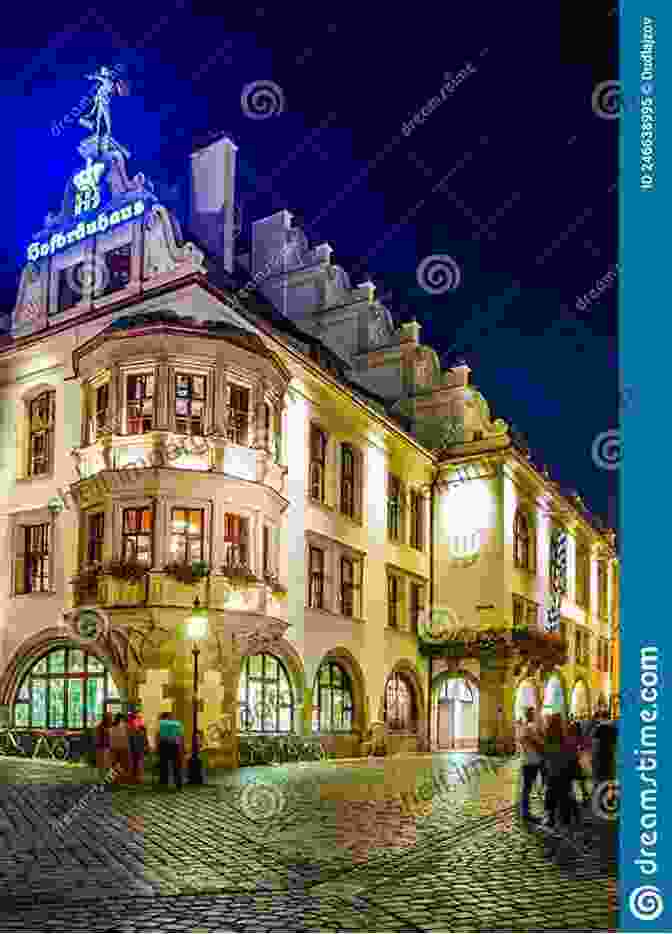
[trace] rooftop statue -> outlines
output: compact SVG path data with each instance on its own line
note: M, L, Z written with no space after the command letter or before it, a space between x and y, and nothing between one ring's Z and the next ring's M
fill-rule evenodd
M87 79L98 83L92 107L88 114L81 117L79 121L82 126L94 131L98 150L100 151L102 141L111 141L111 123L110 100L115 93L121 96L128 96L129 90L127 83L119 78L118 73L102 65L99 71L91 75L86 75ZM105 128L104 134L102 131L104 122Z

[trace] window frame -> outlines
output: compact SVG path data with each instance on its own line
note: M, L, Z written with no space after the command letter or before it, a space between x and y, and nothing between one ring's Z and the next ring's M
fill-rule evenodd
M392 732L401 733L413 733L417 731L418 719L418 705L414 687L409 676L402 672L394 671L386 678L384 696L384 721L386 728ZM397 685L396 693L397 697L399 693L398 684L403 684L410 698L408 722L403 724L399 717L392 721L389 717L390 710L388 698L389 686L393 683Z
M230 443L245 447L250 446L252 399L252 391L250 387L235 381L227 383L227 439ZM239 407L234 404L234 400L238 398L238 394L241 394L240 398L246 400L246 407Z
M175 430L178 435L184 435L190 437L204 437L206 432L207 408L209 403L208 388L208 379L207 375L184 369L180 370L176 369L173 374L174 395L172 400L175 423ZM186 380L189 390L189 394L186 398L188 411L188 415L181 415L177 413L178 393L178 380ZM203 397L194 395L194 379L199 379L203 381ZM193 411L194 403L202 405L200 416L194 416ZM180 422L186 423L187 431L178 426ZM194 431L194 424L197 420L199 431Z
M137 541L135 548L129 556L127 553L126 542L142 537L149 539L149 561L146 566L150 569L153 565L155 550L155 536L156 522L155 511L152 505L134 505L124 506L121 510L121 543L120 552L121 560L127 562L135 561L144 565L145 561L138 561ZM137 513L149 513L151 520L151 527L149 532L139 531L126 532L126 515L132 512Z
M104 510L97 510L87 513L86 520L86 562L89 564L102 564L103 560L105 537L105 514ZM102 533L99 537L95 535L95 523L102 519ZM100 555L99 559L92 555L92 549L94 552L99 545Z
M355 522L358 517L358 488L359 480L358 453L354 445L349 442L341 442L340 447L340 483L339 508L341 513ZM349 458L351 465L351 472L346 475L346 462ZM350 503L346 501L349 495Z
M425 552L425 498L420 491L413 488L410 492L410 534L409 543L412 548L421 552Z
M308 486L308 492L311 499L316 502L326 506L327 500L327 474L329 439L329 434L316 423L311 422L309 432ZM319 442L319 456L316 456L316 441Z
M312 726L313 732L324 734L350 734L354 731L355 711L354 694L350 675L343 665L332 659L327 659L319 666L313 687L313 719ZM334 727L334 708L333 695L335 691L340 691L344 695L349 696L349 705L344 702L343 709L344 714L349 713L350 727ZM329 713L329 723L327 727L323 726L322 713L323 708L322 699L323 692L332 695L327 708ZM329 671L329 681L327 685L322 684L321 673L326 666ZM334 669L339 671L342 685L334 684Z
M125 434L134 436L146 434L154 430L157 381L154 369L146 369L136 372L125 372L123 382L124 398ZM131 398L129 394L129 386L131 379L143 385L143 393L140 399ZM140 414L131 415L131 406L140 406ZM141 431L133 431L130 427L137 422L141 422ZM145 403L151 404L151 410L149 414L144 414ZM151 380L152 395L147 394L147 383ZM149 427L145 424L148 419L150 423Z
M401 628L400 623L403 610L403 604L402 593L403 583L400 575L394 572L388 570L387 575L387 627L399 631ZM395 599L393 600L393 591Z
M327 553L326 549L315 544L309 543L308 548L309 559L308 570L308 608L316 610L322 610L326 609L326 581ZM317 573L314 568L313 559L316 554L322 555L320 560L321 566ZM319 580L319 601L315 602L315 582Z
M50 476L54 469L54 447L56 412L56 394L54 389L44 389L27 401L28 442L27 474L30 479L38 479ZM32 411L40 402L47 406L46 426L37 430L33 430L33 417L42 417ZM44 449L44 454L41 461L44 465L44 470L35 471L36 460L34 446L34 439L43 439Z
M205 524L206 520L206 509L197 507L175 505L170 507L169 528L169 550L170 560L177 563L190 565L196 562L202 562L206 560ZM177 512L185 513L187 525L184 530L184 534L174 530L175 516ZM200 534L197 536L188 532L192 514L198 514L200 518ZM184 539L184 558L177 557L172 548L176 539ZM197 558L192 554L194 541L200 554Z
M575 543L575 604L587 610L590 605L590 574L591 558L589 545L581 539L577 539ZM581 580L582 587L578 586Z
M534 532L527 510L522 507L518 507L514 516L513 543L514 566L519 569L534 573L536 569L536 561Z
M22 594L41 594L54 592L53 581L53 524L49 522L41 522L39 523L23 525L22 528L24 536L24 578ZM39 564L41 571L39 575L40 583L44 584L46 576L47 587L42 586L38 587L33 587L32 558L33 551L30 546L30 536L37 530L42 530L40 537L43 545L46 538L46 550L40 550Z
M237 702L237 732L242 735L288 735L294 733L295 717L297 703L294 688L290 674L282 658L269 652L259 652L245 657L242 664L238 683ZM270 730L263 729L264 717L261 718L262 724L262 729L248 729L241 726L241 707L249 709L250 681L261 683L261 703L265 705L266 685L274 685L278 690L276 702L274 706L275 720L275 728ZM290 723L289 730L283 732L277 728L280 720L280 709L290 709ZM282 682L281 674L284 675L288 689L291 703L288 707L280 703L280 691L279 686ZM262 671L261 676L250 675L249 671L251 659L258 656L262 656ZM266 660L269 656L277 665L275 679L265 678L266 666ZM245 701L240 700L242 681L245 680Z
M387 534L388 540L397 544L403 544L403 485L400 477L388 471L387 478Z
M249 514L227 512L223 514L222 540L223 544L222 551L223 558L222 562L223 566L243 567L251 568L253 550L252 535L252 525ZM233 531L238 525L238 533Z
M410 579L409 584L410 591L409 602L409 621L412 633L419 636L419 619L421 614L424 613L426 604L426 583Z

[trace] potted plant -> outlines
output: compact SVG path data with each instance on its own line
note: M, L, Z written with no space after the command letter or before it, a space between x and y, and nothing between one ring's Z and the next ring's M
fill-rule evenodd
M203 561L195 561L190 563L186 562L171 562L164 567L164 571L170 576L173 577L183 584L194 584L208 576L210 570L207 562Z
M111 576L124 581L133 583L142 580L149 570L148 564L138 562L136 558L129 559L115 558L105 566L104 572Z

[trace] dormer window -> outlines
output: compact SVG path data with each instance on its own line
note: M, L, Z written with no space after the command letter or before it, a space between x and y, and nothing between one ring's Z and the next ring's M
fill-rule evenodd
M240 445L247 445L249 432L250 391L245 388L233 385L230 389L228 426L228 438L232 443Z
M205 418L206 390L206 377L177 373L175 379L175 399L176 431L181 434L203 436L205 432L204 424Z
M151 373L128 376L127 381L127 434L141 434L151 431L153 426L153 403L154 377Z

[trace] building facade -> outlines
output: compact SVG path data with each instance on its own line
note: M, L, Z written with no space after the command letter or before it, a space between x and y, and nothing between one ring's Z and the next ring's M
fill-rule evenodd
M199 649L198 722L214 764L235 767L247 737L284 734L317 735L334 756L360 756L371 732L385 735L387 750L438 748L511 748L515 721L527 704L582 715L608 703L617 683L617 558L613 537L538 467L473 385L466 363L442 371L435 350L422 344L417 322L396 325L369 281L353 287L326 243L312 249L287 210L253 223L250 253L234 256L236 146L225 137L193 152L189 241L143 175L127 176L128 151L108 136L85 139L79 150L86 165L67 182L63 206L29 247L9 336L0 349L0 536L0 702L16 731L67 730L75 734L98 722L104 710L140 703L150 726L164 709L178 714L191 738L195 647ZM207 613L207 634L195 644L187 627L196 596Z

